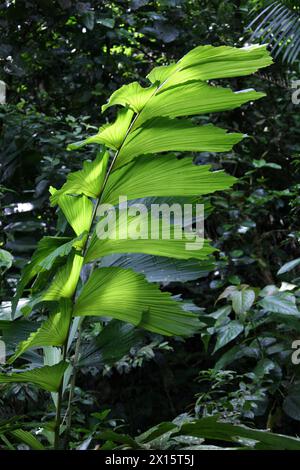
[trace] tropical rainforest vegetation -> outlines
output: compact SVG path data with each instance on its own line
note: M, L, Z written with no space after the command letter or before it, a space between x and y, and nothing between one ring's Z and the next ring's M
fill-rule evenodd
M87 1L8 0L1 2L0 91L6 86L0 109L0 450L34 449L97 450L126 449L196 450L225 449L300 449L300 267L298 209L300 182L299 109L300 7L297 1L143 0ZM143 203L146 207L160 203L201 204L204 209L204 243L200 250L187 250L183 240L166 238L162 227L157 238L129 239L122 233L125 218L121 207L117 208L117 237L99 239L100 204L117 207L120 195L126 196L130 205ZM136 227L134 217L125 214L126 226Z

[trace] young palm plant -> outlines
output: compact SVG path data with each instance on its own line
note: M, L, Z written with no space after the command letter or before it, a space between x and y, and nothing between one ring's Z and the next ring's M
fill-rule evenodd
M31 261L25 268L12 303L14 312L18 312L15 320L2 322L0 329L11 339L8 363L0 377L0 383L30 383L51 393L56 407L55 423L46 426L55 448L60 448L67 439L71 424L71 406L80 351L80 342L83 319L88 315L102 319L103 327L98 345L106 357L124 355L134 340L135 328L145 330L167 336L191 336L199 330L200 324L198 316L172 297L169 293L161 291L157 282L175 280L195 279L211 269L211 255L215 250L206 240L199 250L187 250L185 237L165 237L162 229L157 238L145 237L133 239L124 234L124 225L135 223L135 218L125 213L118 207L116 218L117 229L114 237L98 238L99 209L104 204L117 208L120 196L125 196L130 203L143 200L148 207L152 202L194 201L203 195L230 188L236 179L222 171L211 171L210 165L194 165L190 155L178 159L178 152L227 152L245 136L239 133L230 133L211 124L198 126L188 117L233 109L265 95L252 90L234 91L214 85L210 80L248 75L272 63L265 46L254 46L247 48L200 46L192 50L177 63L154 68L147 77L151 84L145 89L136 82L124 86L113 93L102 111L113 106L120 107L115 122L102 126L97 134L70 146L71 151L93 143L97 147L95 161L85 161L81 170L68 175L66 181L60 189L50 188L51 204L58 207L60 221L57 236L46 236L40 241ZM47 316L42 323L29 322L26 317L32 318L37 310ZM24 288L30 284L31 298L20 302ZM15 369L13 365L22 354L22 369ZM68 404L65 409L63 400L68 392ZM132 328L122 328L131 323ZM72 344L76 340L75 352Z

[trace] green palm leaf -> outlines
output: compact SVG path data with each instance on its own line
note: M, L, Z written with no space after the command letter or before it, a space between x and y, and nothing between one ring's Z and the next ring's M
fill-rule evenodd
M45 236L39 242L37 248L32 257L31 262L26 265L22 273L22 275L17 287L15 295L12 301L12 311L14 315L19 300L26 286L34 277L40 273L51 269L58 258L66 256L71 252L74 247L80 246L81 242L82 236L72 239L69 237L51 237Z
M85 196L74 196L67 194L61 193L63 194L59 194L58 200L58 204L65 216L67 220L73 229L77 236L80 236L84 232L88 232L92 221L93 205L91 201ZM52 196L56 198L58 192L55 188L51 187L50 190Z
M132 84L122 86L122 87L114 92L110 97L108 103L102 106L102 113L108 108L115 105L121 105L125 107L131 107L134 112L139 113L143 109L147 102L152 96L156 90L156 86L151 86L147 88L144 88L137 82L130 83Z
M67 363L63 361L53 366L45 366L22 372L19 372L0 374L0 383L4 384L7 383L31 383L37 385L41 388L45 390L53 392L57 392L60 386L64 373L68 367Z
M215 268L216 264L213 257L208 257L204 260L191 259L187 260L183 260L143 254L119 254L109 255L101 259L100 267L108 267L112 266L117 267L127 268L143 274L149 282L156 282L166 284L173 282L184 282L197 279L202 277L206 277Z
M116 222L116 226L106 239L98 238L98 234L94 233L91 239L84 261L86 263L96 260L105 256L117 253L142 253L150 255L161 256L175 258L184 260L194 258L200 260L206 259L210 255L217 250L209 244L209 241L205 240L199 241L198 247L195 243L195 249L189 250L186 244L194 241L188 239L183 231L177 240L175 233L175 229L173 225L159 227L157 239L150 235L152 221L149 217L149 220L147 229L149 234L144 238L136 238L128 236L128 233L135 234L136 228L139 223L136 218L127 219L127 228L122 224L123 220L121 216ZM177 233L181 230L178 228ZM114 232L116 228L116 236Z
M157 256L167 257L185 260L193 258L200 260L206 259L208 256L217 251L217 249L210 246L207 241L204 242L204 246L198 250L187 250L186 247L187 240L176 240L172 239L168 240L149 240L135 239L103 240L99 240L96 235L91 239L91 243L85 258L85 264L111 254L120 253L140 253Z
M240 106L248 102L257 100L265 96L265 94L249 90L234 92L228 88L224 88L208 85L204 82L191 82L191 83L180 85L174 88L170 88L165 91L154 96L151 100L151 105L145 107L136 120L132 128L134 130L138 128L144 123L153 118L162 116L173 118L184 116L190 116L218 112L226 110L230 110Z
M158 118L148 121L130 133L119 153L118 164L116 168L132 160L136 157L142 154L150 154L169 151L201 151L222 152L231 150L234 145L243 139L243 134L235 133L228 133L223 129L218 128L212 125L200 126L196 126L187 120L178 120L167 118Z
M75 291L80 274L83 262L83 256L76 254L71 258L69 258L67 263L64 267L60 268L50 285L46 292L42 295L41 300L45 301L58 300L61 298L71 298Z
M114 93L105 108L112 105L119 104L123 106L129 105L132 109L126 108L119 112L116 122L100 129L98 134L68 148L77 148L89 143L102 143L120 151L115 167L119 166L130 160L135 156L169 150L200 150L205 147L205 138L197 128L191 130L191 123L183 121L168 121L165 117L187 116L220 110L231 109L245 102L264 96L253 91L242 93L234 93L230 90L226 90L204 83L207 79L245 75L254 72L260 68L269 65L272 61L264 46L256 46L240 49L225 47L200 46L192 50L177 63L169 66L156 68L147 76L154 86L144 89L135 83L122 88ZM231 149L236 140L229 144L230 136L227 137L227 149ZM226 140L224 136L223 146L219 146L217 151L223 151ZM215 147L211 139L210 151ZM132 121L134 111L138 113ZM154 116L158 118L151 121ZM131 150L135 152L132 157Z
M158 286L148 283L143 276L127 269L115 268L102 268L93 272L90 278L83 288L75 304L74 311L74 316L85 316L89 315L102 316L106 316L121 320L146 329L153 332L165 335L180 335L187 336L194 333L199 329L200 323L196 315L186 311L183 311L179 304L171 298L170 294L159 290Z
M254 45L249 47L237 48L226 46L215 47L210 45L196 47L188 52L184 57L175 64L157 67L152 70L147 77L151 83L159 84L160 91L163 91L170 87L193 80L207 80L242 76L251 74L262 68L271 64L272 60L267 51L265 45Z
M128 128L131 122L133 115L133 111L129 109L121 109L118 113L117 118L115 122L111 124L106 124L100 128L98 134L95 135L88 138L83 141L71 144L68 146L68 150L74 150L82 147L88 144L103 144L112 149L115 150L119 149L127 133Z
M80 366L87 366L96 365L98 366L107 364L112 365L118 361L124 356L130 352L131 348L137 345L142 340L142 332L130 324L122 322L118 320L111 320L102 330L96 338L85 345L80 358Z
M45 450L45 447L41 444L39 440L29 432L22 429L18 429L11 431L8 433L20 441L28 445L31 449L36 450Z
M18 345L14 355L10 358L8 362L11 363L28 349L33 348L47 346L62 346L66 339L69 329L72 311L71 304L69 299L62 299L60 303L61 312L53 313L46 321L45 320L37 331L31 333L29 337Z
M75 194L79 195L83 194L90 197L95 198L99 196L105 176L109 155L107 151L99 152L96 158L93 162L83 162L83 169L68 175L67 180L60 190L54 192L50 198L51 204L57 204L61 195L64 194Z
M25 443L26 444L34 450L45 450L45 448L41 442L34 436L30 432L26 431L23 429L15 429L14 431L10 431L9 434L14 437L20 441Z
M110 176L104 191L102 201L114 205L118 203L120 195L126 195L128 200L154 196L158 197L163 196L191 196L202 195L230 188L236 180L234 177L228 175L222 171L212 172L210 165L204 165L198 166L191 163L190 159L186 158L179 160L173 157L163 156L159 158L153 157L139 158L125 166L113 172Z
M163 92L158 92L154 93L153 86L146 88L139 87L147 95L147 90L151 91L149 105L146 101L141 107L137 108L135 102L136 98L140 95L131 94L136 89L132 89L131 85L125 85L111 96L109 104L105 105L102 109L117 104L131 107L134 111L140 114L134 124L133 129L137 128L143 123L152 118L161 116L174 118L181 116L190 116L207 113L217 112L236 108L249 101L256 100L266 95L251 90L247 90L240 92L234 92L230 89L208 85L206 82L198 81L194 81L189 83L184 83L173 88L169 88ZM119 101L114 95L122 91L123 97Z

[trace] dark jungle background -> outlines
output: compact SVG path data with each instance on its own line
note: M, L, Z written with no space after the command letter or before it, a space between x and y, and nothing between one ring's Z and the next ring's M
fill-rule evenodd
M287 62L279 52L272 67L256 75L228 81L235 89L252 87L267 94L264 99L236 110L213 116L213 120L225 128L250 135L233 152L226 154L195 155L196 159L206 158L217 168L221 167L240 179L232 191L214 194L206 199L211 211L206 223L207 235L218 249L214 264L197 279L168 285L168 290L195 304L206 313L212 313L212 325L190 340L166 340L158 335L144 334L124 357L114 365L106 365L100 360L93 366L82 367L75 392L73 439L104 421L111 427L123 425L127 433L136 434L162 421L187 413L203 416L217 414L229 420L292 435L300 434L300 370L291 360L291 343L300 338L298 302L299 265L300 105L292 103L292 83L300 74L298 56ZM93 133L104 121L100 108L112 92L123 84L136 80L145 84L145 76L156 64L179 58L192 48L202 44L242 46L254 42L247 26L268 2L253 1L187 0L75 1L19 0L0 2L0 77L7 85L7 103L0 106L0 247L11 253L13 259L0 258L0 318L6 318L6 302L11 299L22 267L30 258L38 241L44 234L54 234L56 221L54 210L48 204L48 187L62 184L68 172L81 167L82 162L93 148L75 153L66 152L67 144ZM47 411L44 394L31 387L17 384L6 388L0 395L0 416L25 415L41 420ZM240 309L228 297L228 287L238 292L246 286L259 297L270 314L262 318L259 303ZM85 342L97 334L97 325L91 324L85 334Z

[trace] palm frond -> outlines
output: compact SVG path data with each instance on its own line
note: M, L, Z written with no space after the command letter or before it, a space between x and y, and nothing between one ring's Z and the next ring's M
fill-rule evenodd
M299 59L300 51L300 6L298 1L282 0L278 0L269 4L258 13L248 26L247 28L252 30L251 39L257 41L258 39L270 45L276 57L282 55L282 60L291 64Z

